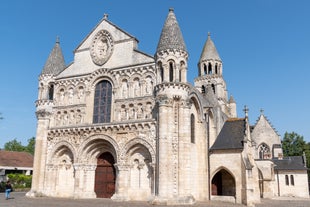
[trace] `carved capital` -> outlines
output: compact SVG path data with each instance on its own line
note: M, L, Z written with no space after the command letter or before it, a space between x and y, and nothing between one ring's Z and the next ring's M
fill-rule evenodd
M36 111L36 113L37 119L41 119L48 118L50 117L52 113L44 109L43 109Z

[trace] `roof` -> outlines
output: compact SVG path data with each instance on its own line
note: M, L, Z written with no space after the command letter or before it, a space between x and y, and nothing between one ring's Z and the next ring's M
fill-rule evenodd
M58 37L56 41L56 42L45 64L41 74L49 74L56 75L58 74L65 69L65 64L64 57L62 51L60 47L60 43Z
M182 34L180 29L173 9L169 9L169 12L162 30L157 48L157 52L166 50L171 49L175 49L182 50L187 52L187 51L183 38Z
M212 40L211 41L210 33L208 33L208 37L203 49L200 59L200 62L212 59L214 60L218 60L221 61L221 59L214 44Z
M246 127L245 129L245 119L243 118L231 118L226 121L216 140L210 150L218 150L239 149L243 149L243 144L242 142L244 139Z
M290 157L286 157L282 159L275 159L271 160L273 161L275 165L274 169L277 170L307 170L307 168L304 163L303 157L301 156L294 156Z
M33 162L34 158L31 154L27 152L23 152L9 151L0 150L0 166L15 167L33 167Z

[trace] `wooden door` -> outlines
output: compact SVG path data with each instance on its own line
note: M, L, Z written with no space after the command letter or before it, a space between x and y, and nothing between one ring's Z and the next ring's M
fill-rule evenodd
M97 162L97 166L95 174L95 192L98 198L111 198L111 197L115 192L115 177L116 179L114 164L114 159L113 157L110 153L106 152L99 156Z

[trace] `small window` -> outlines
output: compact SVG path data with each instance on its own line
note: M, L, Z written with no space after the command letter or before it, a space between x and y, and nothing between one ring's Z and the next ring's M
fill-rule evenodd
M195 143L195 117L192 113L191 116L191 143Z
M159 70L161 81L162 83L164 80L164 69L161 62L159 62Z
M208 74L212 74L212 66L210 62L208 65Z
M49 86L48 95L48 100L53 100L54 94L54 84L50 84Z
M202 93L204 94L206 92L205 87L206 86L202 85L201 90Z
M203 64L204 68L204 75L208 74L207 73L207 68L206 64Z
M216 62L215 69L215 74L218 74L218 64Z
M169 64L169 81L172 82L173 82L173 73L174 69L173 64L171 61Z
M288 175L285 175L285 183L288 187L289 183L289 179Z
M215 89L215 85L213 84L211 85L214 95L216 93Z
M290 175L290 181L292 186L294 186L294 176L292 175Z

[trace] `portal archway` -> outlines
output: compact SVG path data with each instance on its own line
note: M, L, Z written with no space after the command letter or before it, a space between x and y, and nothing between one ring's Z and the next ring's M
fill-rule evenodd
M235 196L236 194L236 189L235 180L233 176L226 170L224 169L222 169L219 171L213 176L212 181L212 195L223 196Z

